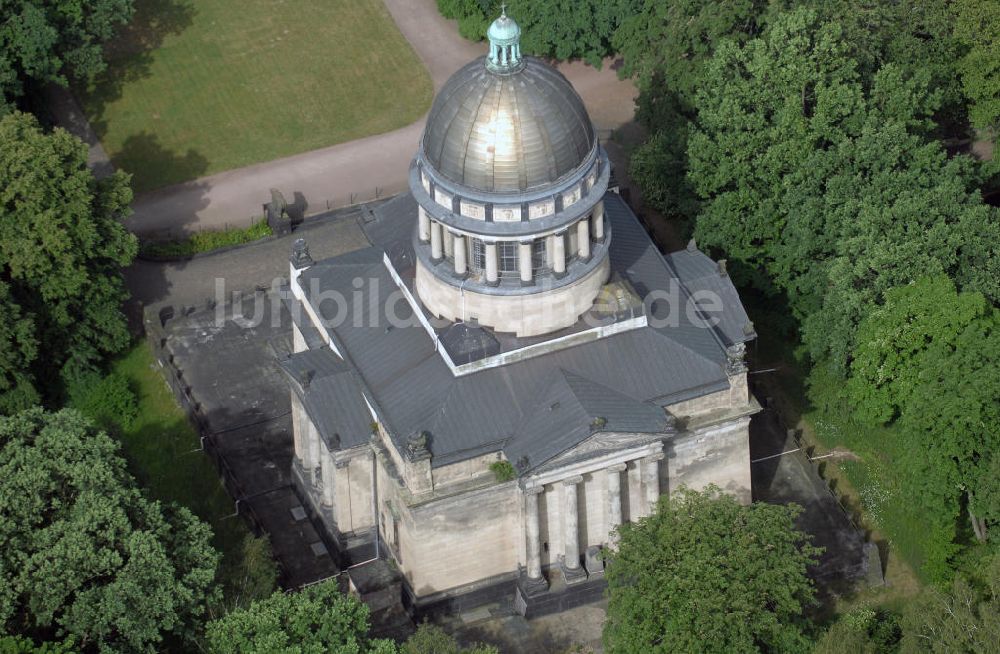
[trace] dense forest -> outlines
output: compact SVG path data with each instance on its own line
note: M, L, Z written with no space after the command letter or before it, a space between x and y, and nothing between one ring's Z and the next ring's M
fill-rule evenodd
M506 8L522 25L524 49L544 58L580 58L599 65L604 57L620 58L620 74L634 79L638 87L637 115L647 138L631 151L629 173L647 203L703 247L728 260L733 277L769 321L763 325L807 374L805 393L817 439L825 446L848 448L862 459L844 467L859 489L868 519L890 538L893 556L903 556L927 586L919 611L949 592L963 594L972 610L950 625L914 626L957 640L941 651L976 651L976 643L997 642L997 625L984 624L975 607L992 597L994 612L999 581L992 533L1000 520L1000 210L984 201L998 190L998 163L969 156L970 142L993 143L1000 120L1000 2L975 0L898 2L762 0L624 0L602 1L514 0ZM475 0L438 0L439 9L471 37L483 33L500 4ZM898 617L890 614L891 634L874 634L873 619L837 624L831 638L842 639L850 629L883 639L874 651L896 651L900 637Z

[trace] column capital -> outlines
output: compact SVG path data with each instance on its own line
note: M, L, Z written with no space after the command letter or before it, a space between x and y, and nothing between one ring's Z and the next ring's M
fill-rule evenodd
M657 452L644 457L644 460L650 462L657 462L662 460L665 458L665 454L662 452Z
M621 473L627 469L626 463L622 462L623 463L614 464L610 466L606 469L609 473Z
M584 478L580 475L575 476L571 477L561 480L561 483L566 486L576 485L582 482Z
M535 495L540 494L544 492L544 486L540 485L531 487L527 488L521 490L524 495Z

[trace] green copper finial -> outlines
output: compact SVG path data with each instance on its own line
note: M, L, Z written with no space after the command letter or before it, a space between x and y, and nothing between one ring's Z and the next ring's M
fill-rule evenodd
M506 15L506 3L502 3L501 15L490 26L487 34L490 44L490 48L486 63L487 68L492 72L501 73L508 73L515 72L523 67L519 44L520 29L517 23Z

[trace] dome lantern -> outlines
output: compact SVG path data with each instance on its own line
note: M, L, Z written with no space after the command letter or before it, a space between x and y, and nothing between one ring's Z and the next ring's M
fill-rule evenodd
M489 53L486 59L486 67L492 72L501 74L515 72L523 66L522 62L519 43L520 29L516 21L507 16L504 3L500 16L489 27L487 34L490 45Z

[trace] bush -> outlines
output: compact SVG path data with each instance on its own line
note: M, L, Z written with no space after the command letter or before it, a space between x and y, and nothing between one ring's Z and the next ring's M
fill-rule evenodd
M440 627L423 622L417 629L399 648L400 654L498 654L498 649L492 646L478 643L466 649L461 647L453 636L449 635Z
M489 468L494 474L498 482L504 482L512 480L516 477L516 472L512 464L507 461L497 461L490 464Z
M261 219L247 228L229 228L222 230L206 230L197 232L184 239L157 241L148 241L140 244L140 253L144 256L156 259L167 259L187 257L200 253L208 252L227 247L254 242L271 235L272 231L266 220Z
M252 534L246 534L241 544L241 556L224 559L220 571L220 582L223 588L224 606L219 608L219 615L233 610L248 608L254 601L266 599L277 589L278 568L273 556L271 545L268 536L256 537Z
M138 407L136 395L132 390L128 379L123 375L114 372L103 377L97 373L87 373L71 383L69 391L71 407L78 410L106 430L117 428L127 429L131 427L138 416Z

